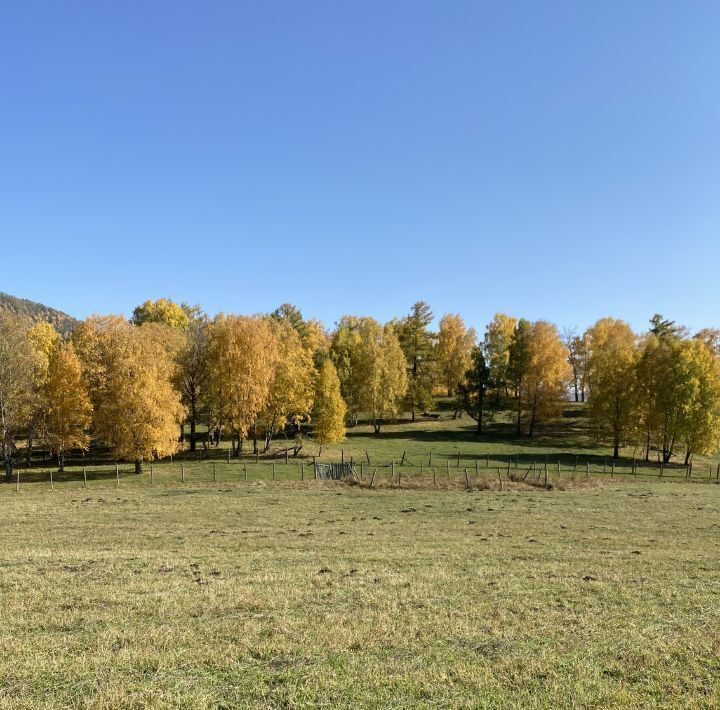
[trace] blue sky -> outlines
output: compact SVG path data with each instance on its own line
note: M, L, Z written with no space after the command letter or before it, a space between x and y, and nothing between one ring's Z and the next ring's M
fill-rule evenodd
M370 314L382 320L406 313L414 300L426 299L437 313L458 312L480 330L497 310L584 327L603 315L622 317L639 329L656 310L693 328L720 323L720 4L714 1L492 2L449 0L278 1L25 1L0 3L0 245L4 256L0 290L48 303L82 318L92 312L130 312L138 302L162 296L201 304L208 312L265 312L288 300L330 325L345 313Z

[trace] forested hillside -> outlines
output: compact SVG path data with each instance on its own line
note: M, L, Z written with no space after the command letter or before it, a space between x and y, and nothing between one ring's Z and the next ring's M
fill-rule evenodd
M74 318L65 313L37 302L26 299L19 298L8 294L0 292L0 309L8 310L18 315L30 318L34 322L48 322L52 324L56 330L62 334L66 334L72 330L77 322Z

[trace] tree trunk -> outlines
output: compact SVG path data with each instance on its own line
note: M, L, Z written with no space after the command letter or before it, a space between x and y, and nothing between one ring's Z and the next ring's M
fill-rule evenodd
M138 459L136 459L134 463L135 469L135 473L138 474L142 474L143 471L142 466L142 460Z
M517 436L521 436L522 433L521 428L521 401L519 397L518 399L517 410Z
M7 429L5 429L2 444L2 450L4 459L6 480L8 482L12 482L13 472L13 463L12 454L14 441L13 441L11 432Z
M196 451L196 435L197 415L196 408L194 405L191 407L190 428L190 451L192 452Z
M613 456L616 460L619 456L619 444L617 440L617 438L614 443L614 449Z
M66 452L62 451L58 453L58 468L59 472L63 472L65 469L65 453Z
M25 462L26 468L31 468L32 456L33 445L34 433L34 429L31 429L28 435L26 454L25 458Z
M692 455L691 449L687 449L685 458L684 463L685 466L689 465Z
M537 397L536 393L533 403L531 413L531 419L528 434L529 438L533 436L536 424Z

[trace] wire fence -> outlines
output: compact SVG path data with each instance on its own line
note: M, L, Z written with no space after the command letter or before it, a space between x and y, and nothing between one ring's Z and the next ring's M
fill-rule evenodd
M693 465L573 454L548 455L486 453L481 455L445 454L434 453L407 455L389 460L373 460L367 452L358 462L353 455L348 458L341 452L340 461L320 458L266 460L258 458L224 458L220 460L166 460L143 465L142 473L136 473L134 464L120 463L79 466L67 466L63 472L52 468L15 469L12 482L17 493L23 486L76 487L88 488L103 485L147 485L210 484L283 481L308 482L320 479L352 478L371 487L375 481L389 481L397 485L449 481L472 487L473 483L486 478L550 485L559 480L583 478L683 479L695 482L720 482L720 464Z

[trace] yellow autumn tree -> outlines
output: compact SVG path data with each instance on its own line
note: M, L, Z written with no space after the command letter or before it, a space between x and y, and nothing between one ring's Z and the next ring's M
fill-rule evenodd
M56 329L48 322L38 321L27 331L27 338L33 354L33 362L31 370L32 385L28 392L31 401L31 405L28 411L27 434L27 440L25 454L26 466L30 466L31 462L34 440L41 428L44 412L43 389L47 379L50 355L60 340L60 336Z
M142 325L148 323L160 323L176 329L183 330L188 327L190 320L190 313L193 309L175 302L166 298L160 298L154 301L152 300L147 300L142 304L134 309L133 313L132 322L136 325Z
M269 448L273 436L290 422L294 423L296 435L300 430L300 423L309 416L312 407L313 395L313 383L315 372L311 350L305 346L297 329L286 319L269 318L268 322L274 336L277 355L267 401L258 418L265 437L265 451Z
M502 313L496 313L486 328L483 344L486 362L489 369L489 380L495 393L497 403L502 392L508 395L508 384L510 377L510 354L514 336L518 321L515 317Z
M409 387L409 381L405 354L392 324L388 324L378 332L374 328L363 343L365 355L367 359L366 368L369 377L365 394L367 406L375 434L379 434L383 422L398 416Z
M36 363L35 355L27 337L29 323L8 310L0 309L0 449L5 468L6 480L11 480L13 473L13 455L16 449L16 438L25 426L32 411L33 403L32 391L33 385L32 373Z
M124 337L129 326L127 320L119 315L93 315L78 323L72 335L72 340L76 353L80 359L83 375L94 410L98 411L107 386L108 370L111 363L110 355L115 343Z
M52 453L58 458L59 470L64 470L66 453L75 447L86 451L89 444L88 429L91 423L92 407L82 375L82 368L72 343L64 344L57 341L49 356L47 374L42 390L44 415L42 421L42 434Z
M315 385L313 415L313 434L316 441L321 445L336 443L342 440L345 436L345 424L346 406L342 398L340 390L340 382L335 368L330 360L326 359L320 366Z
M570 375L567 349L563 343L556 326L546 321L540 320L531 324L527 345L527 369L523 379L520 394L522 406L529 416L528 435L533 436L537 423L557 413L567 394L567 387Z
M227 426L237 443L235 450L239 453L241 443L252 429L255 433L258 418L268 404L272 382L275 374L278 355L277 341L271 327L265 318L221 314L213 320L209 327L207 349L209 399L212 407L214 420L221 426Z
M179 394L172 384L174 363L165 344L158 339L156 329L133 326L122 318L110 316L89 318L76 335L76 345L90 384L90 394L95 412L95 434L112 448L118 458L134 461L136 472L141 473L143 461L172 454L177 450L177 433L185 412Z
M330 355L337 372L341 386L341 393L347 407L351 426L356 424L365 404L364 397L366 391L367 371L367 358L363 357L361 346L363 335L370 330L380 326L375 319L348 315L341 318L331 338Z
M689 463L694 453L703 455L714 454L720 447L720 361L712 347L697 339L680 341L677 366L682 374L682 380L685 385L682 390L684 395L681 409L680 428L682 439L685 445L685 462Z
M626 322L612 318L602 318L586 331L585 338L587 353L586 377L589 388L589 410L595 429L601 437L612 443L614 457L618 457L620 447L628 435L636 419L636 394L637 390L635 376L640 353L637 343L637 337Z
M464 380L465 374L470 367L472 350L476 343L476 336L473 328L466 328L462 317L458 314L447 313L440 321L436 354L441 383L447 391L448 396L455 394L458 387Z
M361 413L367 413L371 420L375 433L379 433L384 420L395 417L399 414L408 388L407 362L394 326L391 322L384 327L371 317L344 316L340 321L332 339L330 355L336 368L341 385L341 393L354 424Z

